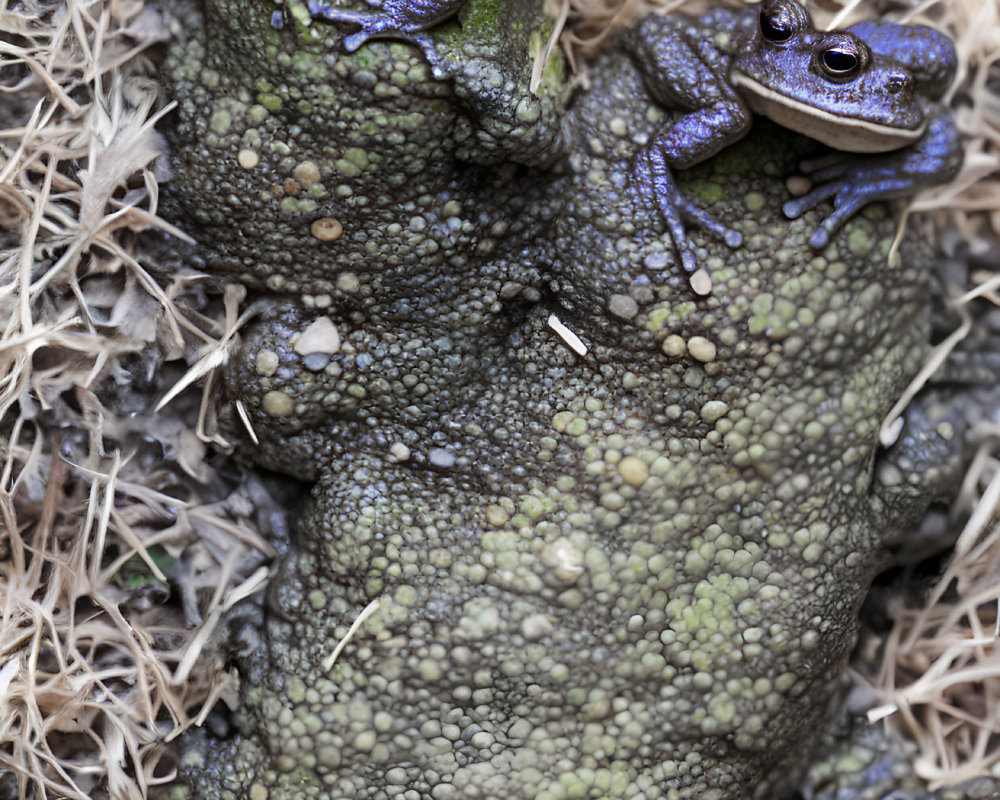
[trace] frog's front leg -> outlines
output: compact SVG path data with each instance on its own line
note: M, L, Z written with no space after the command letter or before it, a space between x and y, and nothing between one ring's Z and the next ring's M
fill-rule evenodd
M843 153L801 165L816 187L802 196L784 204L783 211L788 218L795 219L829 198L834 198L834 209L811 236L810 245L817 249L824 247L850 217L870 202L910 195L924 188L950 181L957 173L963 160L958 133L950 111L943 109L929 119L925 136L915 144L897 151L869 156L859 156Z
M389 0L379 5L377 11L365 12L353 11L334 6L325 0L308 0L307 6L313 18L357 26L361 29L344 37L343 46L347 52L355 52L370 38L395 38L415 44L421 48L432 66L438 66L441 60L437 53L432 40L424 31L442 22L456 13L467 0Z
M650 204L656 207L664 220L685 271L691 274L697 272L697 263L693 252L687 245L684 221L696 225L720 238L729 246L735 248L742 244L742 237L740 233L727 227L681 194L674 181L666 148L658 147L655 140L639 157L633 177L641 192Z
M640 194L660 213L666 224L684 268L690 273L696 270L695 256L687 244L683 220L693 223L720 237L731 247L738 247L742 241L741 235L716 220L681 195L673 179L672 170L690 167L703 161L744 136L750 128L752 118L749 108L734 90L727 77L728 55L717 47L711 37L706 36L704 21L650 14L627 34L626 45L653 101L668 110L683 113L662 129L636 159L632 179Z

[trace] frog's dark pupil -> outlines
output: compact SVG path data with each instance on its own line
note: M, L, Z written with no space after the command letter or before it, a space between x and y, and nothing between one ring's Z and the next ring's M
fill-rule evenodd
M828 48L823 54L823 63L827 70L832 73L838 75L844 75L854 70L857 66L859 62L857 54L852 50L842 46Z
M790 21L778 10L774 11L762 11L759 21L760 29L762 34L767 40L780 43L788 40L793 35L793 27Z

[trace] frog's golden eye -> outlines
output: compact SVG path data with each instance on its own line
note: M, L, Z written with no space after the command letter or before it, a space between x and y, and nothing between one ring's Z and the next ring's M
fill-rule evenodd
M766 2L761 6L758 25L760 33L766 40L774 44L782 44L790 40L802 29L811 25L804 9L796 3L779 1L773 2Z
M828 39L817 51L816 57L818 68L825 77L833 81L842 82L853 79L865 69L870 59L870 52L863 42L852 36L841 34Z

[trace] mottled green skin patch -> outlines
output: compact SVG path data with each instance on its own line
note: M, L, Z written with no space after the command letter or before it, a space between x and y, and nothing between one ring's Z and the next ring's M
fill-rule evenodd
M540 19L537 2L475 3L465 12L517 19L501 42L449 24L439 38L453 77L436 80L417 49L375 42L350 57L340 53L333 25L270 27L271 4L208 2L205 40L193 22L166 66L181 106L173 139L176 179L167 206L196 231L208 269L271 293L273 304L228 368L228 391L246 405L260 439L259 463L316 484L292 548L275 567L261 647L241 660L240 737L225 743L191 740L176 797L352 800L370 798L656 798L714 800L775 796L822 722L829 684L845 664L881 534L888 524L871 486L877 425L925 353L925 252L906 239L897 267L886 261L895 223L878 215L861 215L820 254L805 244L819 215L788 223L779 212L802 140L770 127L678 180L689 196L719 199L709 210L744 234L739 251L692 231L691 239L714 284L708 297L693 295L660 219L630 183L632 161L669 114L652 106L628 57L613 48L590 66L591 86L566 109L558 92L535 98L526 89ZM295 342L319 316L327 316L339 335L329 354L299 355ZM581 357L547 323L553 313L586 343ZM335 658L334 649L373 600L380 603ZM310 234L318 218L343 224L335 240ZM229 114L224 131L211 122L221 108Z

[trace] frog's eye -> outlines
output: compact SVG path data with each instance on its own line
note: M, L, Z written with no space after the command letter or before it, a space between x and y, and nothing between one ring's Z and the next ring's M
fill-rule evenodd
M759 15L759 30L764 39L774 44L782 44L790 40L802 29L811 27L811 21L804 9L796 3L790 2L767 2L762 5Z
M870 59L870 53L867 47L859 40L852 36L840 35L827 40L817 52L817 63L820 70L825 77L831 80L842 82L853 79L865 69Z

